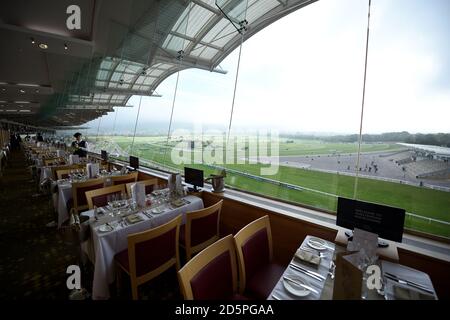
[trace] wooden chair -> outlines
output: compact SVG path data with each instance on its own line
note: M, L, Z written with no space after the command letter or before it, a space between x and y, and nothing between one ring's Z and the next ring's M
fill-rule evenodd
M125 193L125 187L122 183L122 185L119 185L107 187L93 190L85 192L86 196L89 210L94 208L94 206L99 207L103 207L107 205L107 199L108 195L120 195Z
M145 194L149 194L154 191L156 185L157 187L158 183L158 179L156 178L155 178L153 179L152 179L137 181L137 183L141 183L144 184L145 188ZM136 182L130 182L132 183L127 183L126 186L127 193L130 197L131 195L131 185Z
M272 241L272 237L269 218L267 215L252 222L240 230L234 237L239 265L240 293L252 298L262 300L266 299L284 272L285 268L272 262L273 256Z
M80 170L80 169L84 172L87 170L84 168L80 168L80 166L78 165L73 165L71 166L56 167L59 168L64 168L55 170L56 174L56 179L59 180L63 179L67 179L72 170ZM53 172L53 167L52 170Z
M185 248L187 262L191 259L192 255L204 249L219 239L219 226L220 214L223 202L222 200L209 207L199 210L186 213L186 224L180 227L180 245Z
M178 277L180 288L185 300L216 300L245 299L245 297L238 294L238 284L237 265L234 241L232 235L228 235L209 246L194 257L178 272Z
M93 179L83 182L77 182L72 184L73 207L72 207L71 211L73 210L75 214L79 214L79 212L83 211L88 209L88 205L86 195L85 193L92 190L99 189L104 187L104 182L102 178Z
M124 176L115 176L111 177L112 185L115 185L131 183L136 182L138 177L138 172L134 172Z
M154 278L175 265L177 272L180 268L179 251L178 246L179 234L179 230L182 219L181 214L174 219L158 227L142 232L128 235L128 249L122 251L114 256L117 268L117 282L120 283L120 271L122 270L130 276L131 281L132 299L138 300L138 286Z
M55 180L59 179L57 173L58 170L72 169L76 169L74 165L57 165L59 166L55 166L51 167L52 175L53 180Z
M60 158L53 158L49 159L44 159L43 162L44 162L44 166L47 166L56 165L60 164L61 160Z

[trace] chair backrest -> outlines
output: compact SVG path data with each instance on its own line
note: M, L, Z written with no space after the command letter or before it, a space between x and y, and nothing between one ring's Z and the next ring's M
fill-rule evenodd
M58 177L57 171L61 170L74 169L75 169L75 166L69 165L57 165L59 166L55 166L51 167L52 175L53 180L57 180L61 178Z
M94 208L94 206L99 207L103 207L107 205L108 201L107 202L107 197L110 195L120 195L125 193L125 186L123 185L115 185L117 186L112 186L93 190L85 192L89 210Z
M176 218L158 227L142 232L128 235L128 249L129 269L132 287L136 287L154 278L174 265L175 265L178 272L180 266L178 240L179 242L179 231L182 219L180 214ZM137 296L136 292L136 297L132 297L136 300Z
M99 189L104 187L104 182L102 178L92 179L84 182L80 182L72 183L73 207L78 215L80 211L88 209L88 205L86 196L85 192L92 190Z
M156 185L157 187L158 183L158 179L157 178L153 178L155 179L151 179L138 181L135 183L140 183L144 185L145 187L145 194L149 194L154 191ZM126 187L127 193L130 197L131 195L131 185L136 182L131 182L126 184Z
M59 164L60 160L59 158L52 158L50 159L45 159L43 160L44 164L44 166L47 166Z
M273 254L272 243L272 237L270 225L270 221L268 216L264 216L250 223L239 231L234 237L238 259L240 286L240 293L244 292L246 285L246 279L250 278L262 267L272 261Z
M185 238L186 259L189 261L193 254L199 252L219 239L219 226L220 214L223 202L222 200L209 207L199 210L186 213Z
M228 235L209 246L194 257L178 272L178 277L181 290L185 300L204 300L208 299L221 300L229 298L237 292L237 267L234 241L232 235Z
M71 166L64 165L66 166L56 167L56 169L55 171L53 167L51 171L56 173L56 179L58 180L63 179L67 179L72 170L81 170L85 173L86 169L85 167L81 167L78 165L69 165Z
M123 184L132 183L137 181L138 173L139 172L135 172L122 176L115 176L111 177L112 185L116 185Z

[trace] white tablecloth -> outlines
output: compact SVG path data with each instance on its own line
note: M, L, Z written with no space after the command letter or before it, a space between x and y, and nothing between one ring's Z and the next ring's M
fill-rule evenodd
M68 183L58 183L58 203L57 207L58 219L58 227L61 227L62 223L69 219L69 214L67 208L67 201L68 201L73 198L72 197L72 185L69 181Z
M198 210L204 207L202 199L194 196L187 196L183 199L187 199L190 203L181 207L173 209L167 208L165 212L155 215L151 218L142 213L138 213L144 220L138 223L124 227L117 225L113 231L104 233L97 230L101 223L92 223L91 226L91 236L89 241L93 242L84 247L93 247L95 258L94 267L94 274L92 294L93 299L108 299L110 295L109 290L109 285L115 280L114 255L121 251L127 249L127 235L133 233L141 232L164 224L181 214L183 215L182 225L185 223L185 216L187 212ZM90 217L93 222L93 209L82 214Z
M325 284L326 280L320 281L313 278L301 272L295 270L290 267L288 267L278 282L269 296L267 300L272 300L278 298L282 300L295 300L299 299L306 300L320 300ZM297 258L293 258L291 262L301 266L301 267L319 274L327 278L330 268L330 264L333 258L335 247L333 243L326 241L326 244L329 249L322 251L326 256L321 259L319 266L314 266L308 263L303 262ZM283 275L292 278L301 278L309 286L315 289L319 293L310 292L307 296L301 297L292 294L285 289ZM306 236L300 248L308 248L307 242L312 236Z
M52 174L52 168L49 166L40 166L42 167L38 167L38 169L40 172L40 184L46 179L53 179Z

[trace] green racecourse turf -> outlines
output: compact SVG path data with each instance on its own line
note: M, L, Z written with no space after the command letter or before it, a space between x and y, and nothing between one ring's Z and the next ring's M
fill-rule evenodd
M364 178L358 178L357 198L366 201L380 203L403 208L408 212L427 217L450 222L450 194L446 192L417 187L396 183ZM337 201L336 197L306 190L300 191L286 188L237 174L228 173L226 184L235 188L249 191L272 197L299 203L326 210L336 211ZM354 177L289 167L280 166L278 173L272 176L264 176L267 178L315 190L345 197L352 197L354 188ZM293 144L280 143L280 155L323 154L334 152L347 153L356 152L356 144L325 143L311 140L296 140ZM162 137L136 137L134 144L135 153L141 158L168 165L182 170L183 165L175 165L170 160L170 151L164 158L164 150L157 147L165 142ZM414 217L408 216L405 222L407 228L450 238L450 226ZM260 169L265 166L258 164L236 164L234 165L226 165L227 168L260 176ZM396 144L362 144L362 152L392 150L399 149ZM121 148L126 149L131 144L131 137L110 137L106 139L113 139ZM206 176L215 171L203 165L194 165L204 170Z

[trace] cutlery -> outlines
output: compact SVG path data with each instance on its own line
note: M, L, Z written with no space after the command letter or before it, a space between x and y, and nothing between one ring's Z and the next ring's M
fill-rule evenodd
M397 279L405 281L415 285L423 287L423 288L431 290L432 288L429 287L425 285L409 280L406 279L398 276L398 275L393 274L389 272L385 272L384 274L389 276L392 277L397 278Z
M144 214L149 218L153 218L153 215L147 211L143 211Z
M288 265L293 269L297 271L301 272L308 276L313 278L321 282L323 281L323 279L316 276L308 272L303 269L297 268L297 266L292 264Z
M401 284L410 286L420 290L422 290L431 294L434 294L434 291L428 288L406 280L400 279L396 277L390 276L392 275L385 274L385 277L393 281L397 282Z
M287 280L304 288L308 290L317 294L319 294L319 292L313 288L297 281L293 279L286 276L283 276L283 279Z
M326 277L325 277L320 274L313 271L307 269L295 263L292 262L290 263L300 269L303 269L304 271L316 276L324 280L326 280Z
M274 300L283 300L277 296L273 294L271 295Z

